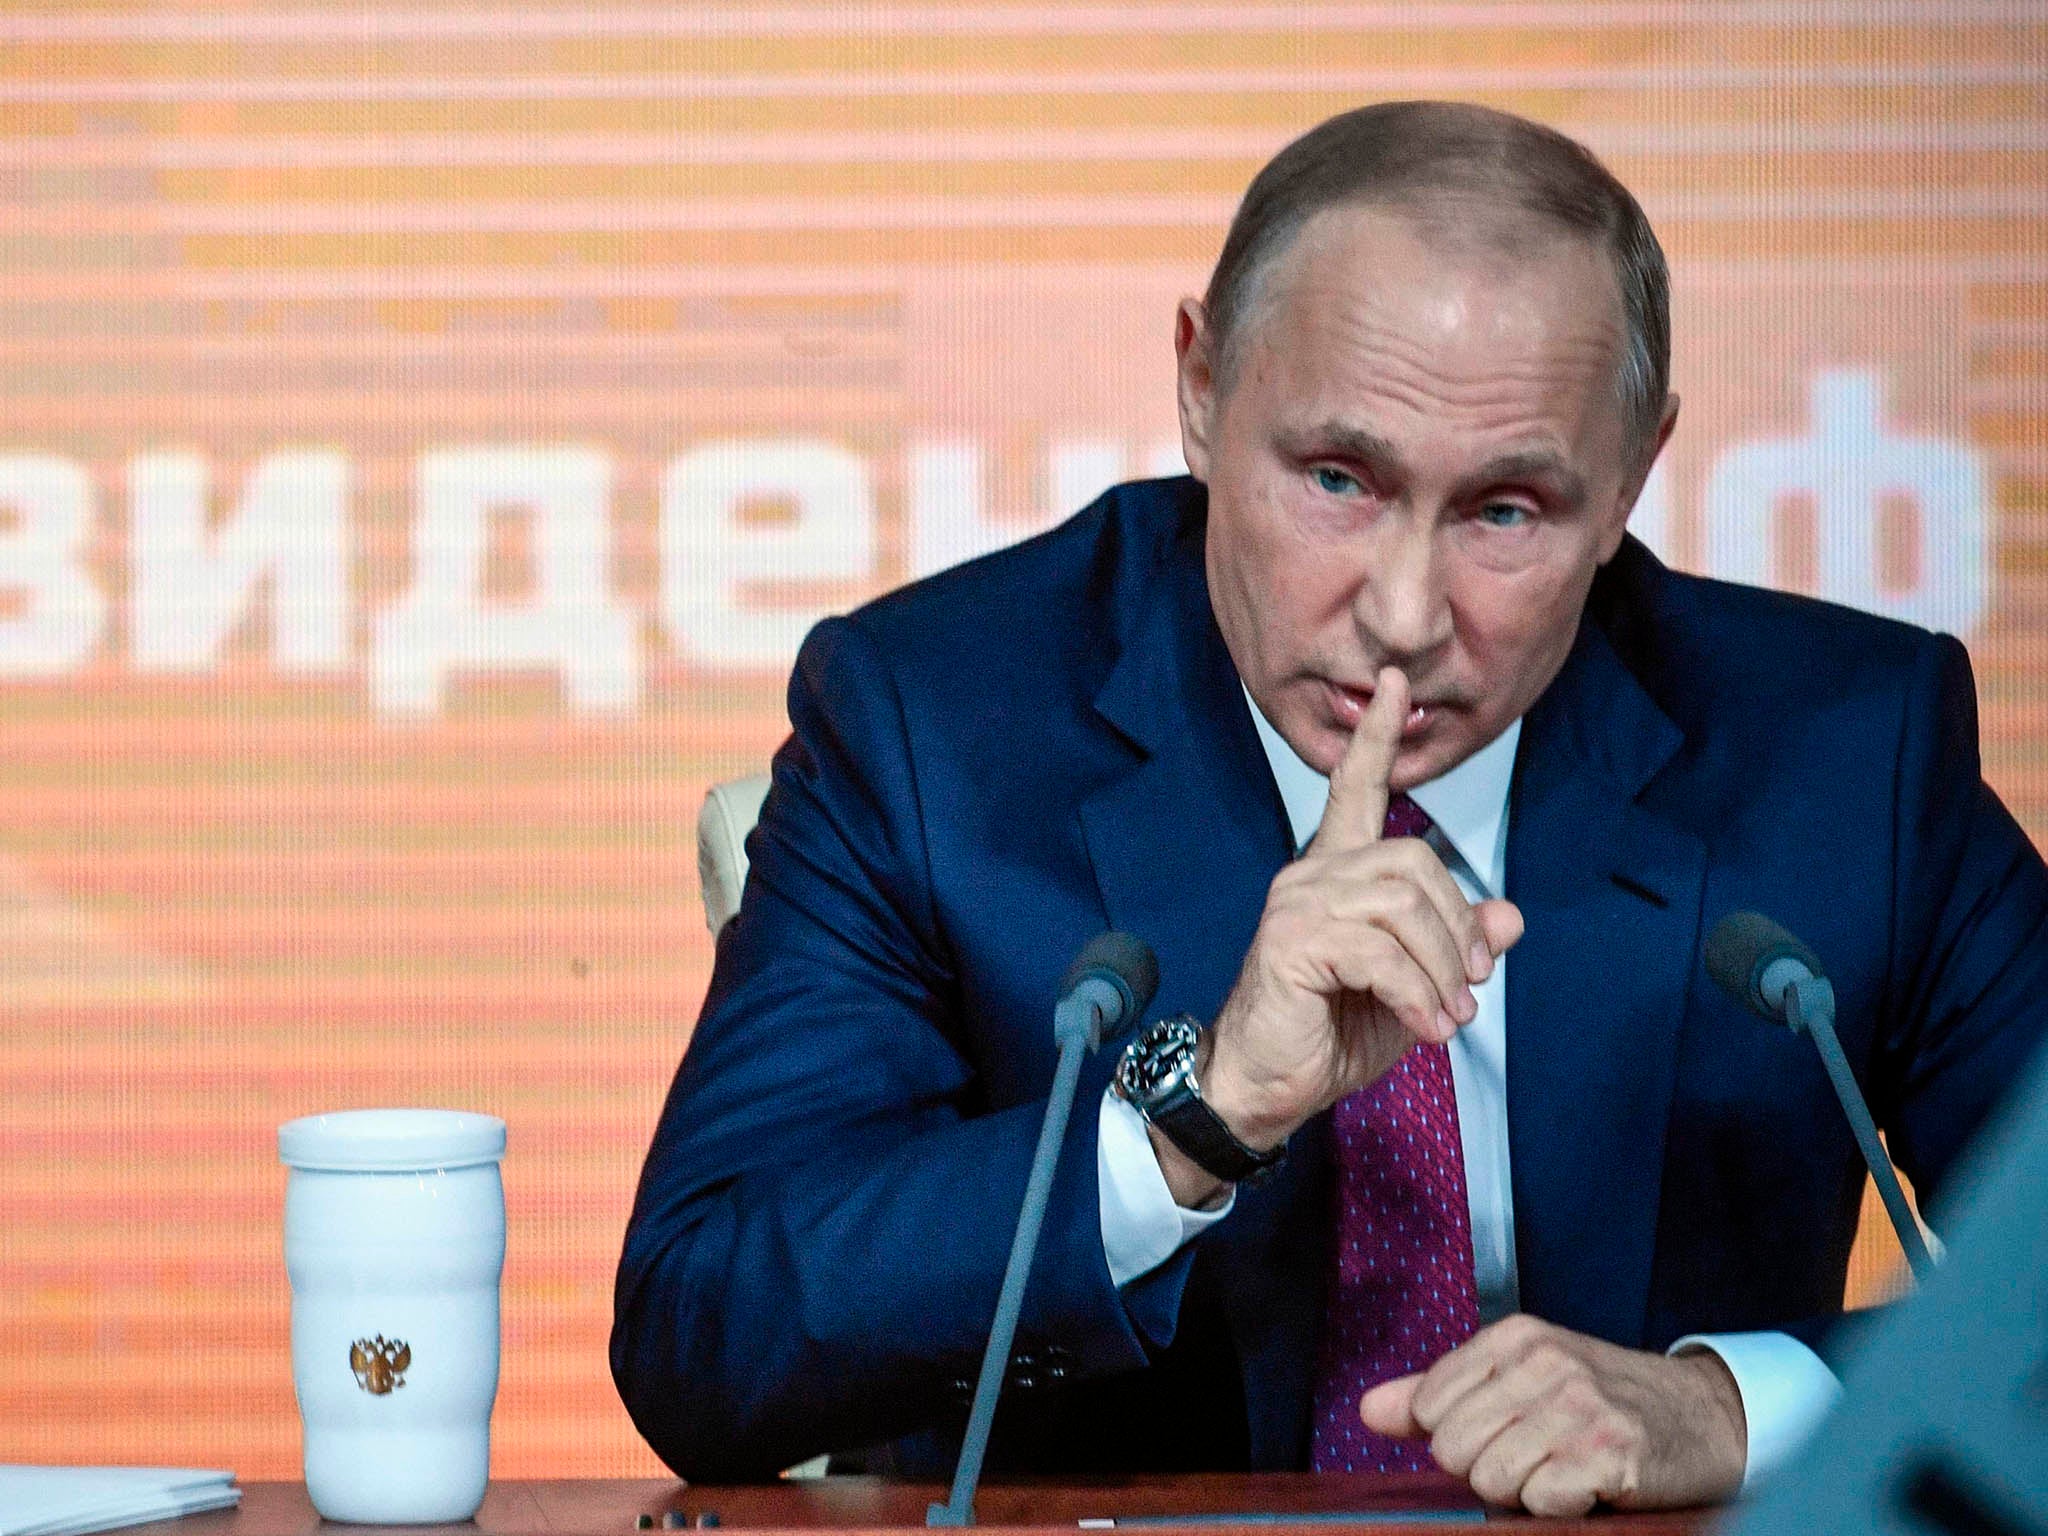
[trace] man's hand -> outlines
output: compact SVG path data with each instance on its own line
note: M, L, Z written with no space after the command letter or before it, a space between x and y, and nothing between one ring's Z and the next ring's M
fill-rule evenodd
M1737 1385L1718 1357L1707 1351L1674 1357L1629 1350L1518 1314L1488 1327L1423 1373L1373 1387L1359 1405L1364 1423L1383 1434L1428 1438L1434 1459L1492 1503L1546 1515L1577 1515L1602 1502L1621 1508L1675 1508L1722 1501L1739 1490L1746 1462L1746 1423Z
M1307 852L1277 875L1238 981L1204 1042L1196 1070L1204 1098L1241 1140L1258 1150L1277 1145L1309 1118L1385 1073L1416 1040L1443 1043L1477 1014L1471 986L1491 974L1495 959L1521 936L1520 912L1505 900L1469 904L1435 853L1419 838L1382 839L1391 772L1409 707L1408 682L1398 669L1386 668L1334 775L1323 821ZM1222 1187L1154 1131L1153 1143L1177 1201L1191 1207L1214 1199Z

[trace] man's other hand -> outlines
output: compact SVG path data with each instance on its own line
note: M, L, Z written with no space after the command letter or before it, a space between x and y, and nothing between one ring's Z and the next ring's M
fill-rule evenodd
M1364 1422L1379 1433L1429 1439L1433 1457L1491 1503L1556 1516L1582 1514L1598 1503L1629 1509L1686 1507L1723 1501L1739 1491L1746 1461L1746 1424L1737 1385L1717 1356L1705 1351L1673 1357L1630 1350L1518 1314L1482 1330L1423 1374L1384 1383L1365 1394L1359 1409Z

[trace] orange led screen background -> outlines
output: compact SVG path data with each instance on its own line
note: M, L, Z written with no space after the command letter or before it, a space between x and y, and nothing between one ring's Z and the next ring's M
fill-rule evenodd
M800 634L819 615L1042 525L1115 479L1178 463L1169 367L1172 303L1201 284L1239 192L1265 157L1320 117L1374 98L1468 97L1540 117L1591 144L1639 193L1673 257L1680 434L1638 512L1638 531L1677 564L1809 590L1961 633L1977 661L1989 776L2037 838L2048 832L2048 447L2048 24L2035 3L1147 3L653 4L51 5L10 0L0 22L0 1460L170 1461L297 1476L274 1127L316 1108L409 1102L485 1108L510 1122L499 1475L651 1472L605 1370L611 1272L640 1157L709 972L691 837L706 784L761 767L784 731L781 683Z

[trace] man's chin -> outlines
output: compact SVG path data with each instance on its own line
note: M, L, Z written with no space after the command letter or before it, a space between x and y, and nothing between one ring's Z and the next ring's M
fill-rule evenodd
M1448 763L1439 764L1433 753L1410 753L1403 751L1397 758L1389 776L1389 790L1395 793L1405 793L1438 777L1452 765Z
M1412 744L1404 742L1399 749L1389 775L1389 788L1396 792L1404 792L1437 777L1451 768L1465 755L1439 741L1431 740ZM1349 748L1350 732L1333 724L1318 731L1311 752L1301 754L1305 763L1327 778L1332 775Z
M1448 772L1475 752L1481 743L1465 741L1462 734L1438 728L1419 741L1403 741L1389 775L1389 788L1396 792L1407 792Z

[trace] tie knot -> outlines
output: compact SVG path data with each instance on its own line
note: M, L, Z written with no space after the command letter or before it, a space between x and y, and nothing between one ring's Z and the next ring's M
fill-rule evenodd
M1423 837L1431 825L1431 818L1407 793L1395 793L1390 797L1383 826L1383 838Z

